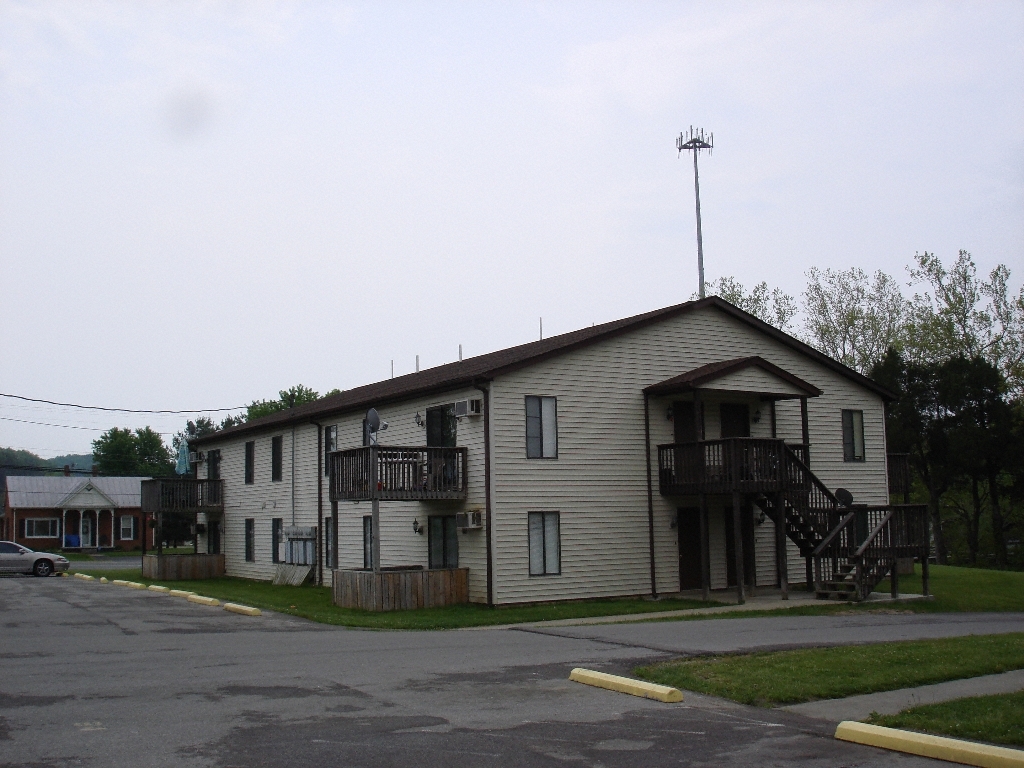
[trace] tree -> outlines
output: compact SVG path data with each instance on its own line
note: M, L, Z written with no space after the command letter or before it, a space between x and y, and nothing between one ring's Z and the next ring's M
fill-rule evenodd
M770 291L765 281L754 286L753 290L748 294L744 286L733 277L729 276L720 278L707 284L705 293L718 296L761 320L782 330L787 330L791 325L797 310L793 297L776 288ZM690 300L697 298L695 294Z
M317 392L300 384L279 392L279 399L271 401L255 401L247 407L246 422L290 408L319 399Z
M910 307L894 278L879 270L871 278L859 267L843 271L813 267L806 274L808 280L803 303L806 336L809 343L831 357L866 375L889 349L903 350Z
M160 435L147 426L133 431L129 428L112 428L93 441L94 467L103 475L140 476L164 476L172 473L174 465L171 452L163 441Z
M911 354L922 360L941 361L959 357L970 359L982 357L1000 371L1012 393L1019 396L1024 390L1024 285L1015 298L1009 291L1010 269L1001 264L991 271L987 281L977 278L977 268L969 252L961 249L954 264L947 270L935 254L926 252L915 255L916 266L910 269L912 279L925 287L925 291L914 295L912 305Z

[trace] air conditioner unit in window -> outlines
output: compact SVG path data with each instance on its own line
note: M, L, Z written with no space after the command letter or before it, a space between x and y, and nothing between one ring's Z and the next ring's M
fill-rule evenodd
M203 462L205 458L205 454L201 451L193 451L189 453L189 462L193 464L197 464Z
M482 528L482 511L470 511L472 512L456 513L456 527L465 530L474 530Z
M483 406L482 399L469 399L455 402L455 414L457 418L470 417L478 417L482 415L483 411Z

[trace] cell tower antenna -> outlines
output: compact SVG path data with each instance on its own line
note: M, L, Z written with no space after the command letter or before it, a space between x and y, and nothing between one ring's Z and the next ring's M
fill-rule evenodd
M699 295L701 299L705 298L705 286L699 189L698 162L698 155L701 150L708 150L711 155L713 148L713 133L705 134L703 129L694 129L692 125L688 132L682 132L679 136L676 143L679 156L683 150L693 151L694 176L696 207L696 219L699 289Z

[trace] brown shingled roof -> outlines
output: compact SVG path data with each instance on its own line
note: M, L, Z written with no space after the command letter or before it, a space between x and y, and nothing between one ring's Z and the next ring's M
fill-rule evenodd
M864 386L887 400L895 399L893 393L864 376L832 359L795 338L749 314L720 298L712 296L555 336L351 389L205 436L194 441L195 446L255 432L383 405L411 398L486 382L501 374L664 320L706 307L716 308Z
M696 388L734 372L750 367L758 367L787 382L810 397L820 396L823 392L813 385L758 356L752 356L724 361L710 363L645 388L644 392L652 395L669 394Z

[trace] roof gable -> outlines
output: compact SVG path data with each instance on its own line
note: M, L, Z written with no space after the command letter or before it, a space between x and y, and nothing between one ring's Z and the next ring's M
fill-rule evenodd
M85 508L113 507L117 506L112 500L98 489L92 481L88 480L81 480L79 486L65 496L57 506L64 508L80 507Z
M700 389L710 389L757 393L781 398L802 397L817 397L823 393L819 388L757 355L730 360L710 363L646 388L645 393L652 395L669 394Z
M509 348L355 388L210 434L194 441L196 446L218 442L224 439L311 421L323 417L355 411L416 397L484 383L498 376L643 327L668 320L693 311L708 308L716 309L744 323L888 400L896 399L892 392L784 332L764 322L716 296L712 296Z

